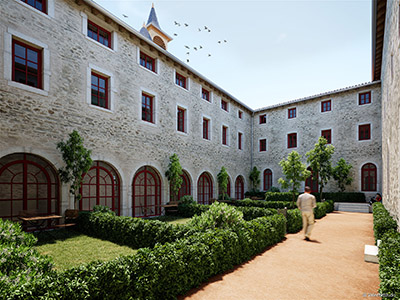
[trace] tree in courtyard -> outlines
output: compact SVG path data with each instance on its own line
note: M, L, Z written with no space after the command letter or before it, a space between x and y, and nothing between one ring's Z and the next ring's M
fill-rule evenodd
M249 176L249 178L252 184L252 190L254 191L258 190L258 187L260 183L260 171L254 166Z
M285 177L286 178L279 178L278 182L283 189L290 189L293 195L292 199L294 205L296 195L298 192L302 182L306 180L311 174L311 172L307 170L306 165L301 162L301 157L296 151L292 151L288 156L286 160L284 159L280 161L279 165L282 167L282 171Z
M178 157L177 154L173 154L169 159L170 159L170 164L169 162L168 168L165 174L169 181L171 190L172 199L179 201L179 199L175 199L178 197L178 194L183 182L183 178L182 177L183 171Z
M222 195L222 200L225 200L225 195L227 190L228 180L228 174L224 166L223 165L220 171L217 176L218 183L219 187L220 195Z
M333 177L337 182L339 188L341 192L344 192L346 187L344 186L349 185L352 183L353 179L350 175L350 171L352 167L352 165L346 163L346 162L342 157L337 163L337 164L333 169Z
M324 186L325 186L332 175L332 170L331 159L334 152L334 147L331 145L327 145L327 141L324 137L320 137L315 145L314 149L313 149L306 153L307 161L312 169L313 173L313 178L314 180L318 179L320 190L320 199L322 199L322 195Z
M74 208L77 209L77 202L81 200L82 196L79 191L82 183L83 175L89 170L92 165L91 150L86 149L83 144L83 139L75 129L73 132L69 134L69 138L66 142L62 141L57 144L57 149L59 149L62 155L65 167L59 169L58 171L62 182L66 183L70 183L70 192L74 197Z

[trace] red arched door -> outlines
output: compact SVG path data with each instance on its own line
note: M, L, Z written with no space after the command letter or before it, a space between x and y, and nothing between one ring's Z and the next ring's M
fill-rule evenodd
M83 198L79 202L79 209L85 211L91 211L95 205L102 205L108 207L118 215L120 215L120 179L118 174L112 166L104 162L98 161L94 161L92 166L87 173L83 175L83 179L80 191Z
M0 217L8 219L17 220L20 211L25 210L36 210L40 214L59 214L59 180L56 171L53 166L39 156L23 153L16 153L4 157L0 159Z
M311 167L308 167L307 170L309 170L311 173L310 177L307 178L305 184L305 185L310 187L312 193L318 193L319 191L318 178L318 174L316 175L316 179L313 179L314 174Z
M157 216L161 215L161 180L157 172L153 167L146 166L139 169L136 173L134 177L132 186L133 188L132 200L133 202L133 217L140 217Z
M188 174L184 169L183 172L181 176L183 180L182 183L181 187L178 192L178 199L175 200L179 201L183 196L187 195L191 195L191 182ZM171 186L170 184L170 201L174 201L174 195L172 195L172 191Z
M238 176L236 179L235 184L235 196L236 200L240 200L244 199L244 181L242 176Z
M200 204L209 204L213 196L213 186L211 177L208 173L204 172L205 173L202 173L198 180L197 191L197 202Z
M377 191L377 186L376 181L377 183L377 170L376 166L372 163L368 163L362 166L362 191Z
M231 184L229 176L227 179L228 181L227 185L227 189L226 193L229 198L231 197Z
M266 169L264 172L264 191L268 191L272 186L272 171L270 169Z

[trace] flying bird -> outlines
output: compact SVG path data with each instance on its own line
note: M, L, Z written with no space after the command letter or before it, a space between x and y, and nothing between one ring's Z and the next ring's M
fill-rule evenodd
M224 40L225 43L227 43L227 40Z
M187 59L188 64L189 63L189 59Z
M190 26L186 23L184 23L185 27L186 27Z
M185 53L188 55L191 53L189 52Z
M199 48L202 49L203 48L200 44Z
M198 29L199 33L201 30L199 27Z
M177 36L179 34L174 33L174 36Z
M219 45L221 42L222 41L218 41Z
M179 23L175 21L174 20L175 25L180 26L181 26L180 23Z
M190 49L190 47L186 45L185 44L185 48Z
M209 30L208 28L208 32L211 32L210 28Z
M124 14L123 15L122 13L123 17L128 18L128 16Z
M198 50L195 46L193 49L197 51Z
M207 26L204 26L204 29L207 30L208 30Z
M212 54L208 54L208 57L212 56L210 55Z

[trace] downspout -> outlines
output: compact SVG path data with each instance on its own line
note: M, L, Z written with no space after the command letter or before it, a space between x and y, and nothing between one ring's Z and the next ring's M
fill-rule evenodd
M251 118L251 152L250 150L251 158L251 167L250 172L253 168L253 156L254 146L253 148L254 144L254 116L255 112L253 110Z

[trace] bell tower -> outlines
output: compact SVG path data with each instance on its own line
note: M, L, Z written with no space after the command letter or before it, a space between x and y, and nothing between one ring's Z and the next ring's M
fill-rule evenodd
M166 50L167 50L167 46L168 44L172 39L171 37L162 30L159 24L153 2L152 6L148 20L146 26L144 23L142 28L140 31L141 34L150 39L159 46Z

